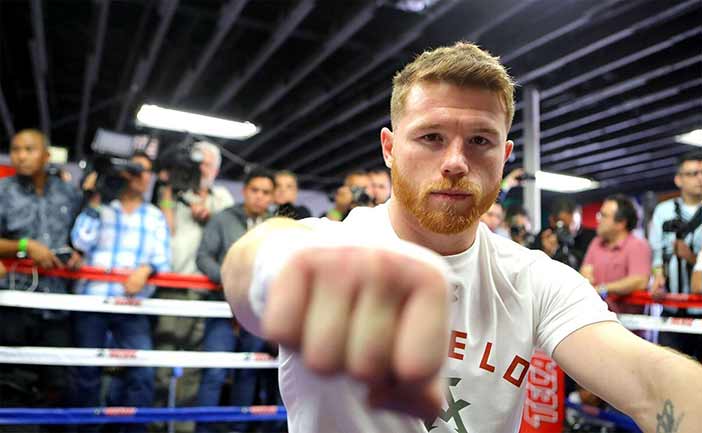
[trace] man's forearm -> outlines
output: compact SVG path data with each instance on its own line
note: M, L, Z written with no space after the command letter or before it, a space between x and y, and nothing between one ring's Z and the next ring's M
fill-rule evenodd
M698 433L702 422L702 375L702 366L695 360L666 348L657 348L656 354L650 359L642 367L650 378L648 390L649 394L645 406L650 410L643 410L633 416L645 433Z
M18 249L18 241L16 240L4 239L0 239L0 257L15 257Z
M609 294L610 293L620 295L626 295L636 290L641 290L645 289L648 282L649 276L644 276L633 275L608 283L604 284Z

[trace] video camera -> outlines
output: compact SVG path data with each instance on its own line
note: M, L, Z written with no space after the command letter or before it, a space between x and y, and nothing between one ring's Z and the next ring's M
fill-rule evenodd
M99 128L91 145L94 152L94 156L91 161L82 165L84 173L88 174L93 172L97 174L95 189L103 203L108 203L117 198L127 185L128 179L123 175L140 175L145 169L139 164L131 162L130 158L135 150L141 150L150 155L155 155L159 141L148 136L133 136L106 130Z
M200 187L201 178L200 165L204 158L203 153L195 147L192 137L189 137L160 154L155 164L155 169L157 172L164 171L168 172L168 180L166 183L170 185L173 191L174 196L181 200L182 194L189 190L197 191Z

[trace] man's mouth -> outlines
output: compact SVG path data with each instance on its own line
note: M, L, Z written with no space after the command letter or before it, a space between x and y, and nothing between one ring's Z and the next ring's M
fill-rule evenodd
M464 200L471 196L471 194L465 191L461 190L452 189L443 190L435 191L431 192L431 195L444 199L449 200Z

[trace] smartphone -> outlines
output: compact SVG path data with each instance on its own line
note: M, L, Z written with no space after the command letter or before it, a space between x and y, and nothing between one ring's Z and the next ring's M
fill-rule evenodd
M67 264L71 257L72 257L73 251L74 250L69 247L60 247L62 248L52 249L52 252L62 263Z

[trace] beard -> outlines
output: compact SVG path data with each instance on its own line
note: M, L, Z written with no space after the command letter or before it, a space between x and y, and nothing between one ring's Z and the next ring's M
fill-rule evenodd
M391 169L393 194L400 204L414 216L423 228L438 234L457 234L465 231L479 219L482 214L486 212L495 201L500 191L499 183L492 189L485 194L479 184L468 181L465 177L454 181L444 178L440 181L421 186L415 186L404 176L393 161ZM472 203L465 205L459 205L445 202L437 209L432 209L429 202L431 192L446 189L455 189L470 194Z

